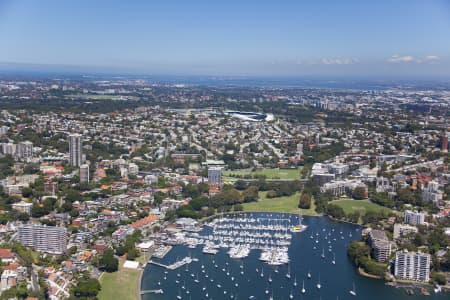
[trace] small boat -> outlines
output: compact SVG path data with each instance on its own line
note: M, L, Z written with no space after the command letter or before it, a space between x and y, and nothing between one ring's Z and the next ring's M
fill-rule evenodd
M268 282L271 283L272 281L271 275L269 275Z
M307 276L308 280L309 279L311 278L311 273L312 272L308 271Z
M335 255L333 252L333 257L332 264L335 265L336 264Z
M317 289L321 289L322 285L321 287L320 279L320 275L319 274L319 279L317 285L316 284Z
M353 289L349 291L350 294L354 296L356 296L356 292L355 285L353 282Z
M295 277L293 285L294 285L296 288L297 284L296 274Z
M430 293L427 288L423 287L421 289L421 293L426 296L429 296L430 294Z
M289 299L293 299L294 297L292 290L291 290L289 295Z
M290 266L288 266L288 271L286 275L286 278L290 279L291 277L290 270Z
M325 257L324 250L324 247L321 255L321 256L324 260Z
M301 292L303 295L306 291L306 290L304 286L304 279L303 282Z
M301 211L299 212L298 221L298 225L291 227L290 231L294 233L302 232L306 230L307 226L302 224L302 220Z

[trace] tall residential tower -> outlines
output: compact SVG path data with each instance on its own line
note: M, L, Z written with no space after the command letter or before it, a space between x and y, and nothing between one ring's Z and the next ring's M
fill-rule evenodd
M71 166L80 166L82 163L82 136L79 134L70 134L69 137L69 162Z

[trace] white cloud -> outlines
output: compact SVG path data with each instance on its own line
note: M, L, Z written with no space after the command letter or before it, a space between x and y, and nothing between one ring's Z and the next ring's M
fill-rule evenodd
M397 54L394 55L387 59L388 62L393 63L406 63L415 62L418 60L414 57L409 55L403 56L401 56Z
M433 63L439 60L440 59L439 57L434 55L430 55L423 57L415 57L410 55L406 55L402 56L396 54L386 59L387 62L392 63L422 63L424 62Z
M320 64L331 65L348 65L358 63L359 61L358 59L348 58L322 58L320 62L322 63Z
M427 55L429 56L425 56L423 59L424 61L429 62L434 62L440 60L440 57L433 55Z

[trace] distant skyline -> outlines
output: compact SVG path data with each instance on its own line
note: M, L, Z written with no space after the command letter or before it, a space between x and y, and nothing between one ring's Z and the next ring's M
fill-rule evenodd
M401 0L352 1L194 1L110 1L2 0L0 4L0 69L15 70L67 70L185 75L270 76L304 76L347 77L450 78L450 1Z

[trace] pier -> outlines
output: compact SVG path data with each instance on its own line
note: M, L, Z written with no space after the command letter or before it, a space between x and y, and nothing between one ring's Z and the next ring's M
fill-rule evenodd
M140 291L140 295L149 294L162 294L165 292L161 289L158 289L154 290L144 290Z
M193 260L193 259L189 257L185 257L185 258L170 265L167 265L150 260L149 263L171 270L174 270L185 265L186 264L190 264Z

